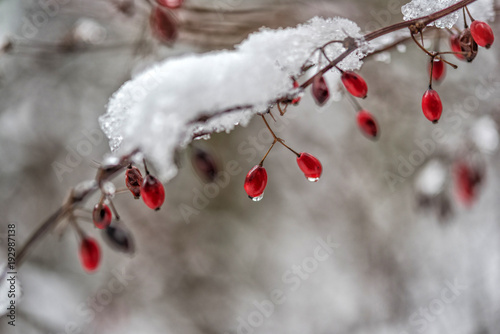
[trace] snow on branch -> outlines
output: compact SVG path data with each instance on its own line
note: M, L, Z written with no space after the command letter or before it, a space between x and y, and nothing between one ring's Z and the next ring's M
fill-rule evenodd
M359 27L351 21L343 18L320 19L316 18L298 27L275 30L264 29L252 34L232 51L221 51L198 55L190 55L168 60L156 65L123 85L111 98L107 111L99 120L103 130L110 140L110 147L115 153L126 154L137 148L154 164L162 180L167 181L176 175L177 169L174 163L175 149L186 146L196 135L223 131L230 132L237 125L246 126L254 114L266 112L274 100L297 94L292 78L302 73L302 68L316 49L333 40L341 41L348 37L353 37L361 44L362 38ZM344 70L361 68L363 54L362 47L348 56L337 65ZM328 57L333 60L345 50L342 43L332 43L325 50ZM224 113L224 111L237 108L232 112Z
M459 2L461 0L413 0L402 7L402 12L406 21L418 18L436 12ZM474 18L478 20L487 21L492 21L494 18L494 0L479 0L467 6L468 8ZM463 27L463 18L462 11L458 10L428 25L432 26L434 25L439 28L451 28L458 23Z

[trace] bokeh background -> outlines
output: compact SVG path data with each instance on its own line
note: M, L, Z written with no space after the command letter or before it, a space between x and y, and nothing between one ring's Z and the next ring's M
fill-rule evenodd
M498 125L500 96L498 42L489 50L481 49L475 61L469 64L448 57L460 66L436 86L445 106L440 124L433 125L422 116L420 99L428 84L427 57L411 43L367 60L361 71L369 85L369 97L361 103L377 117L382 131L375 143L362 136L356 126L355 113L347 100L337 93L325 107L316 107L308 91L298 107L294 107L274 125L288 144L300 151L307 151L321 159L325 171L319 183L309 184L296 165L294 156L282 147L276 147L266 162L269 180L264 200L256 204L248 199L242 186L246 172L260 161L271 140L260 119L255 118L248 127L200 141L180 153L180 174L166 185L167 199L162 211L154 212L128 195L117 196L115 204L135 240L135 254L131 257L114 251L102 243L103 261L97 273L87 275L79 265L77 236L70 228L61 236L55 233L45 237L18 271L23 297L18 301L16 327L8 326L6 317L0 318L0 333L290 333L462 333L475 334L500 333L500 238ZM162 45L151 35L148 20L151 7L145 0L0 0L0 41L13 41L13 47L0 55L0 254L5 257L7 224L16 224L18 249L39 223L59 207L72 186L95 175L94 161L99 161L110 150L97 122L110 96L128 79L159 60L188 53L232 47L261 26L276 27L293 26L316 15L349 17L366 32L403 19L396 9L406 1L298 1L188 0L176 12L180 38L172 45ZM482 177L473 206L464 206L457 198L452 168L462 159L478 167ZM220 185L207 183L194 170L190 160L195 149L202 149L214 156L222 173L231 162L229 182ZM91 151L68 165L68 159L84 141L91 142ZM81 227L101 241L100 231L82 220ZM62 175L54 166L62 164L70 169ZM435 129L441 129L443 140L435 140ZM122 176L116 179L117 188L125 186ZM89 209L99 200L96 196L86 204ZM445 37L441 49L449 48ZM185 208L193 209L186 219Z

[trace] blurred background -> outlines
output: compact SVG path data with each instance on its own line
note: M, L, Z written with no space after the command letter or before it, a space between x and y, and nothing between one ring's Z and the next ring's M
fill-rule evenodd
M19 270L22 296L17 303L16 327L9 326L5 316L0 319L0 333L302 333L464 333L475 334L500 333L500 237L498 125L500 118L499 46L496 42L489 51L481 48L475 61L469 64L450 56L446 59L458 64L458 70L447 69L446 79L435 86L445 105L441 121L434 126L421 113L420 99L428 84L428 58L414 45L406 44L367 59L361 71L369 86L369 98L360 102L377 117L382 132L376 143L359 133L353 108L333 84L331 101L324 107L316 107L308 90L299 105L272 124L292 148L313 154L322 161L324 173L319 183L308 183L296 165L295 157L282 147L276 147L266 161L269 181L264 199L256 204L247 198L242 186L247 171L259 162L272 140L258 117L247 127L199 141L179 153L180 174L166 185L167 201L158 213L148 209L141 200L134 201L130 195L117 195L114 202L135 242L135 254L129 255L114 251L104 243L102 232L83 220L80 225L102 245L102 263L97 273L86 274L79 264L77 238L70 228L62 235L50 234L39 243ZM343 16L353 20L366 32L401 20L400 8L406 1L328 1L186 0L181 7L170 11L173 32L162 40L150 30L151 3L141 0L0 0L0 145L0 255L6 257L7 224L16 224L18 249L41 222L60 206L71 187L96 175L93 161L100 161L110 149L97 121L111 95L127 80L157 61L189 53L230 48L264 25L273 28L298 25L314 16ZM226 182L212 182L197 166L200 151L215 161L218 175L229 175ZM447 32L443 31L441 49L449 49ZM90 210L99 199L96 195L85 205ZM115 179L116 188L124 187L123 175ZM426 44L435 43L434 32Z

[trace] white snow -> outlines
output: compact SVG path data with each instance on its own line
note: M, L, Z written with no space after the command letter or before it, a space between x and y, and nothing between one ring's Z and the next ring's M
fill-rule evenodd
M263 29L251 35L233 51L221 51L198 55L189 55L165 61L152 67L123 85L111 98L106 114L100 117L100 124L109 139L111 149L116 154L126 154L139 147L148 161L155 165L161 179L167 181L176 175L177 169L173 161L175 150L188 144L194 135L225 131L229 132L237 125L246 126L253 115L267 111L271 101L294 93L291 77L301 74L301 68L316 48L332 40L342 40L348 36L358 39L362 37L359 27L351 21L341 18L325 19L315 18L299 27L274 30ZM360 69L363 52L354 52L338 65L343 69ZM333 59L344 50L341 44L336 43L329 46L326 51L328 58ZM241 107L237 111L212 117L234 107ZM193 122L201 117L212 116L209 122ZM316 53L310 61L317 62L318 57Z
M461 1L459 0L413 0L402 7L402 12L404 16L404 20L409 20L428 15L443 9ZM491 21L494 19L494 4L493 0L479 0L467 6L472 15L476 20ZM463 26L463 15L461 9L430 24L440 28L450 28L457 23L461 26ZM470 25L469 17L467 19Z
M447 176L447 172L446 168L440 160L433 159L427 162L418 175L415 182L416 188L419 191L423 194L429 196L434 196L440 193L444 187L446 180Z

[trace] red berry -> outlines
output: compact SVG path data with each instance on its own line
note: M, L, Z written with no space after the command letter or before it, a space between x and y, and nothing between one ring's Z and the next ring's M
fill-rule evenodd
M485 22L476 20L471 23L470 28L471 33L474 40L478 45L486 48L490 48L494 41L494 35L492 30L490 26Z
M94 207L92 216L94 225L98 228L100 229L104 229L110 225L112 220L112 213L109 207L105 204L96 204Z
M319 106L323 106L326 103L330 96L329 90L325 80L323 76L321 75L316 75L313 80L312 85L312 94L315 101Z
M171 9L176 9L182 6L183 2L183 0L156 0L158 4L158 5Z
M478 186L480 185L482 178L481 172L475 169L471 166L464 162L458 162L454 168L454 180L456 196L461 203L468 207L470 207L476 199L477 197Z
M296 98L292 100L292 104L296 105L301 101L301 97L299 96L297 97ZM293 86L296 89L300 87L299 83L295 80L294 79Z
M176 40L178 33L177 25L174 18L170 12L160 7L156 7L151 11L150 21L150 25L154 36L160 41L166 44L170 44Z
M134 198L138 199L140 197L141 191L140 189L143 182L143 178L141 173L139 169L135 167L131 166L126 170L125 177L126 175L125 182L127 187L131 192L133 194Z
M442 103L440 98L437 92L430 87L424 94L422 100L422 109L424 114L427 119L434 123L437 123L441 116L442 110Z
M359 75L352 71L343 71L342 74L341 79L345 87L350 94L356 97L361 98L366 98L368 89L367 85L364 79Z
M297 162L299 167L305 175L308 180L312 182L317 182L322 174L322 166L319 160L315 157L308 153L302 152L297 158Z
M451 35L450 40L450 45L453 52L463 52L461 47L460 44L460 36L458 35ZM465 60L465 56L462 54L456 53L458 54L454 54L456 58L460 59L461 60Z
M81 263L84 269L89 272L96 270L100 262L100 251L99 246L95 239L87 237L82 240L80 247L80 252L79 252Z
M428 70L430 74L431 68L432 67L432 76L433 80L438 82L445 78L446 70L445 64L442 60L434 58L433 63L433 67L431 62L430 64L429 62Z
M375 139L377 137L378 131L378 125L376 120L373 115L369 112L365 110L362 110L358 112L357 116L357 120L358 126L363 133L368 137L371 139Z
M246 176L245 182L244 184L244 188L249 197L254 201L260 201L263 197L264 191L267 184L267 173L265 168L259 165L257 165L251 169Z
M155 177L149 174L147 174L143 181L141 188L141 192L144 203L150 208L155 210L159 210L165 199L165 191L163 186L161 182Z

